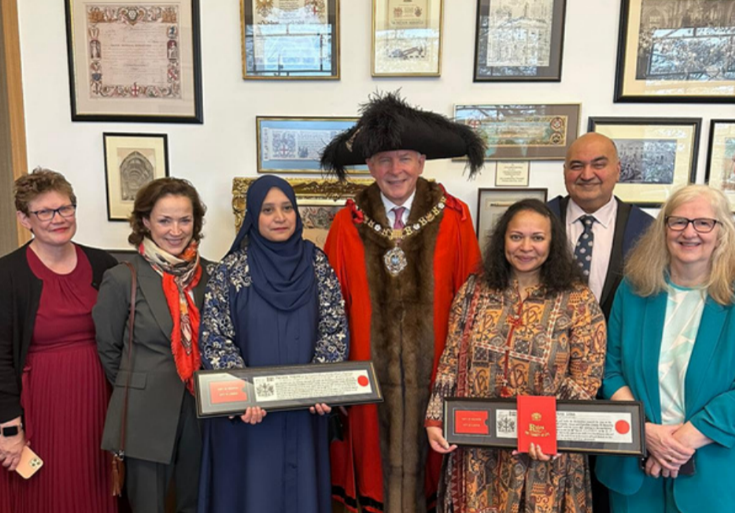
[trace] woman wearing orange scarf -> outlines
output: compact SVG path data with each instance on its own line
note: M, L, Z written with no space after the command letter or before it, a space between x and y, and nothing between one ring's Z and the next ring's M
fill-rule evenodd
M98 351L108 379L115 386L108 412L102 442L103 449L118 453L124 435L127 495L135 513L162 512L170 483L175 482L176 512L196 512L201 445L200 433L193 393L193 373L201 367L198 339L201 307L208 275L198 253L205 208L193 186L183 179L165 178L148 183L138 192L130 220L132 230L129 241L139 252L130 260L137 276L132 355L130 359L128 322L132 284L131 270L125 265L119 265L105 274L93 315L97 331ZM127 420L122 434L127 386Z

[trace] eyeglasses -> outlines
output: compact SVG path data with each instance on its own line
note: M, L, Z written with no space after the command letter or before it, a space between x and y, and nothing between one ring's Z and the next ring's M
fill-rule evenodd
M76 204L71 204L60 207L56 209L46 209L35 211L30 211L31 214L35 214L40 221L48 221L52 220L57 213L64 218L69 218L75 216Z
M696 232L700 233L708 233L712 231L719 222L715 219L705 218L690 219L676 216L668 216L664 219L668 228L674 231L684 231L691 222Z

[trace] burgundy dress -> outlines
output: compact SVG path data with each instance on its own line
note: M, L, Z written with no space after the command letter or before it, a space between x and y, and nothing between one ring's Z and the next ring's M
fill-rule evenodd
M76 245L77 267L69 274L59 275L47 268L28 246L27 253L28 263L34 275L44 281L32 339L23 374L21 401L25 413L26 435L31 447L44 462L43 467L27 481L14 473L0 469L0 497L0 513L36 513L50 511L57 513L116 513L118 504L111 494L110 462L108 454L99 448L110 391L97 355L94 326L91 314L98 293L92 286L92 268L86 256Z

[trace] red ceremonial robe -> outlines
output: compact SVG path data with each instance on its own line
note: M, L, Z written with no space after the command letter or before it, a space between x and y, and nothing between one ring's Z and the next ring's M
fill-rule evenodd
M420 178L407 225L417 224L445 196L445 206L435 218L401 243L409 265L395 278L386 271L382 256L394 244L363 222L365 214L384 227L388 222L377 185L373 184L335 216L324 248L341 284L350 330L350 360L373 360L385 400L382 404L351 407L345 421L344 440L332 443L332 480L334 497L355 512L358 498L363 511L401 513L422 512L434 506L441 467L441 456L429 449L423 421L436 368L445 344L451 302L461 286L480 263L481 257L469 210L463 202L446 194L442 186Z

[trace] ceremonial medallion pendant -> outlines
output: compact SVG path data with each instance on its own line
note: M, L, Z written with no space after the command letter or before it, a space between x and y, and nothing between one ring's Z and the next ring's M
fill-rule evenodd
M406 268L407 264L406 256L403 250L398 246L396 246L384 254L384 263L386 268L391 275L395 277Z

